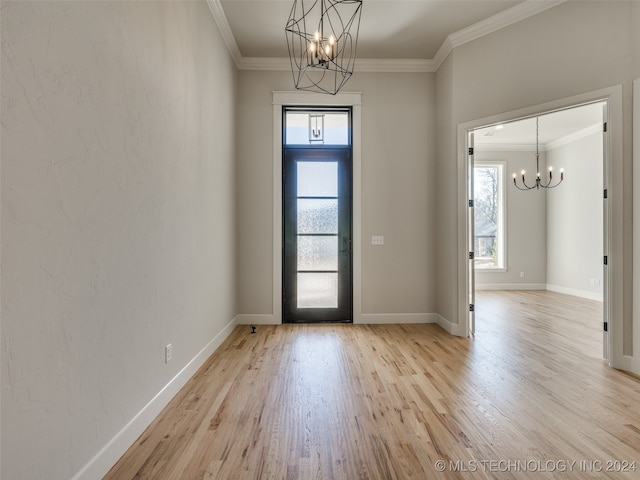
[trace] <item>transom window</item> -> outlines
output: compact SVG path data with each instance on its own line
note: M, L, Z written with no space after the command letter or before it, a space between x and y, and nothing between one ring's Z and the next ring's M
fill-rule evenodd
M284 113L284 145L337 145L346 146L351 144L350 119L350 110L333 109L329 110L293 109L289 106Z

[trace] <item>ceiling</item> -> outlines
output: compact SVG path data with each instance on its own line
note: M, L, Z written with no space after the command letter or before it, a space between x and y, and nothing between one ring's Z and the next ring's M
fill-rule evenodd
M453 48L500 29L560 4L566 0L363 0L362 12L357 51L356 71L382 72L387 71L435 72ZM290 65L284 28L295 0L207 0L211 10L237 67L242 70L290 70ZM601 123L601 105L592 105L577 109L570 109L540 117L540 142L543 146ZM478 148L495 148L490 146L535 145L535 118L505 124L499 131L493 127L476 131L475 141ZM316 0L304 0L306 7Z
M362 10L357 52L359 57L381 59L432 59L448 35L458 31L519 4L523 0L364 0ZM293 0L220 0L221 4L242 56L247 57L284 57L288 55L284 28L293 4ZM304 0L310 4L313 0Z
M541 150L560 144L564 141L595 132L602 128L603 116L603 103L599 102L550 113L539 116L539 142ZM530 150L535 147L536 139L536 117L524 119L483 128L474 131L474 142L478 149L485 150Z
M356 71L435 71L453 48L553 7L567 0L363 0L357 50ZM213 14L238 68L258 70L282 70L290 67L284 28L295 0L207 0ZM313 4L315 0L296 0L305 3L305 9Z

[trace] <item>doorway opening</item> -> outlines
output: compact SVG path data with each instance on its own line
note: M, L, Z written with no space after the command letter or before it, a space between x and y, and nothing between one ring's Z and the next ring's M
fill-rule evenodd
M483 306L477 304L476 290L533 290L554 292L597 302L602 303L602 322L594 328L604 325L603 342L603 357L608 359L608 274L606 263L610 230L607 204L608 160L606 133L607 101L595 101L479 127L468 131L469 233L469 295L470 299L469 334L476 334L476 311ZM564 182L556 188L534 188L530 191L521 191L512 184L526 176L529 184L534 184L537 172L544 178L553 167L553 186L560 180L560 169L564 168ZM538 146L536 118L539 122L540 171L536 172L535 152Z
M352 208L353 201L351 108L319 109L315 108L283 107L282 218L283 231L282 280L282 311L284 323L348 322L353 321L352 238Z

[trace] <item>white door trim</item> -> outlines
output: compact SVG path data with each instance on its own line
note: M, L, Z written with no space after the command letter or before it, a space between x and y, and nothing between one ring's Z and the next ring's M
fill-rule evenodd
M282 323L282 146L282 106L324 107L329 106L341 106L352 107L353 201L352 233L353 259L353 323L362 323L362 258L361 213L361 101L362 93L352 92L339 93L332 96L324 94L295 91L291 92L281 91L273 91L273 98L273 282L273 294L272 321L267 323Z
M640 194L635 191L633 198L633 291L633 340L632 349L634 354L631 362L632 366L631 370L636 374L640 374L640 331ZM633 185L638 187L640 180L640 78L634 80L633 91Z
M609 194L605 215L609 224L605 232L608 237L608 248L609 265L606 271L608 286L605 302L605 317L609 322L609 335L605 337L605 348L609 353L609 365L629 371L632 359L624 355L623 334L624 321L623 312L623 270L622 266L623 250L623 227L621 219L615 218L613 206L615 201L616 212L621 212L623 204L623 187L622 86L619 85L599 90L474 120L459 124L457 129L458 193L458 296L458 320L460 332L468 332L468 318L469 279L467 243L468 239L468 168L467 144L468 133L474 129L599 101L606 101L608 106L608 155L605 159L605 184Z

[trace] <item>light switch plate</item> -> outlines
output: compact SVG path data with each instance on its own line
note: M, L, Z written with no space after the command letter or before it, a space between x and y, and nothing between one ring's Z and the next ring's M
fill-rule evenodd
M372 236L371 239L371 244L374 245L384 245L384 236Z

